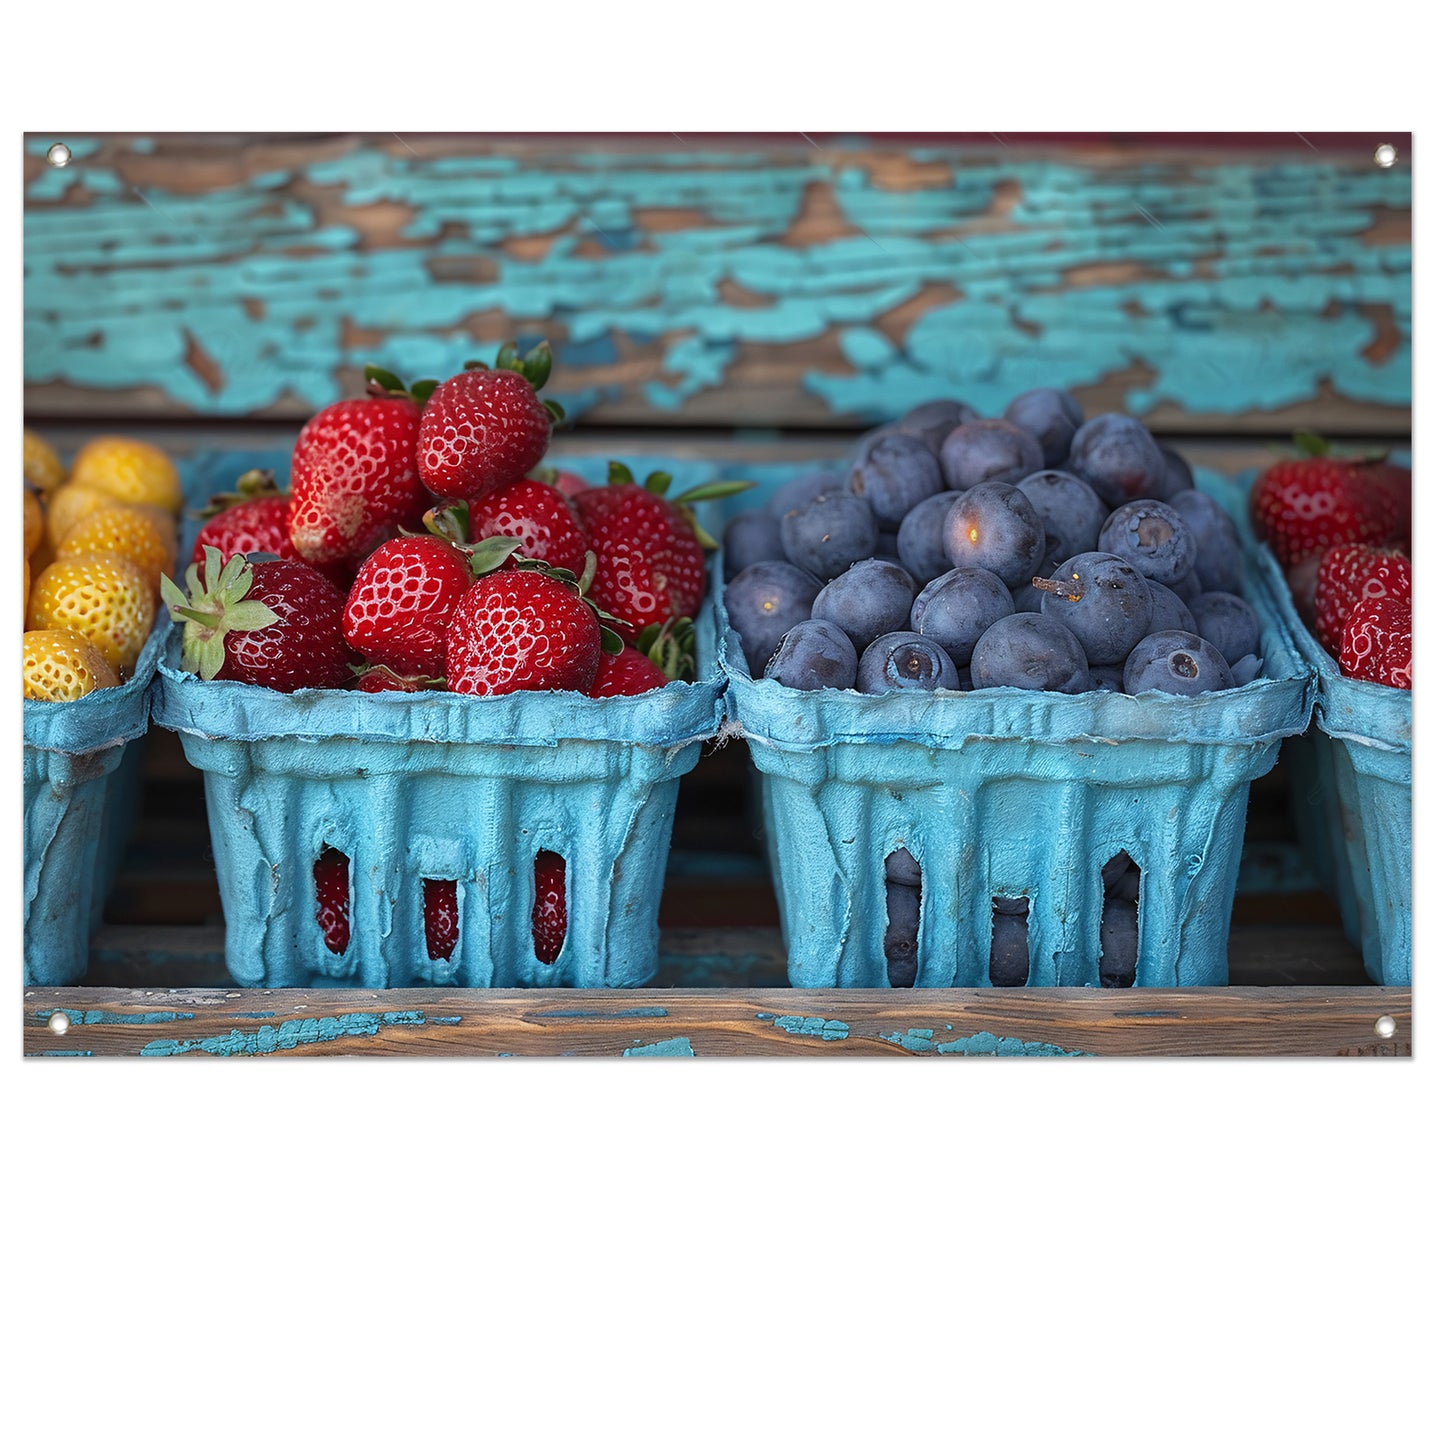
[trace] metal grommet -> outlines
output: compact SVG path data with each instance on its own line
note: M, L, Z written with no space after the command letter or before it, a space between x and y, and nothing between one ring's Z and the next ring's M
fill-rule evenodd
M1393 1017L1388 1015L1383 1015L1375 1020L1374 1031L1380 1037L1386 1039L1390 1038L1395 1034L1397 1025Z
M48 1028L57 1035L63 1035L67 1032L70 1025L70 1020L67 1013L57 1009L50 1014L48 1021Z
M1395 164L1398 157L1397 149L1391 144L1383 143L1376 147L1374 154L1374 160L1376 165L1382 168L1390 168Z
M46 158L49 164L56 168L64 168L69 164L72 158L72 153L68 145L62 142L56 142L49 147L46 153Z

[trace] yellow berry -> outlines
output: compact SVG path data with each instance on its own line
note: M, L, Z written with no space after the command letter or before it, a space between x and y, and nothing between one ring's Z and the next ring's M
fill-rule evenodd
M132 438L116 436L102 436L87 443L75 457L71 475L72 483L95 487L122 502L158 505L175 514L181 509L183 499L178 473L173 463L159 448Z
M37 495L27 487L24 491L24 536L25 554L27 558L33 554L40 541L45 536L45 516Z
M29 558L24 561L23 586L23 595L24 603L22 616L28 615L31 578Z
M37 434L25 429L23 433L23 462L24 480L43 492L50 492L65 481L65 471L56 452Z
M152 593L157 592L161 574L171 575L175 569L176 547L147 512L154 509L135 507L116 506L99 508L86 516L67 533L56 552L57 561L97 554L115 554L130 560L141 570Z
M119 679L114 669L95 646L77 633L64 629L27 630L23 639L24 698L48 701L72 701L94 690L118 685Z
M123 675L131 671L149 633L156 611L155 597L140 569L131 561L116 555L94 555L56 561L37 578L31 595L28 621L31 629L69 628L93 643L110 665Z
M53 549L58 547L66 535L84 517L101 507L118 505L114 499L96 487L71 483L59 487L49 498L46 515L47 537Z

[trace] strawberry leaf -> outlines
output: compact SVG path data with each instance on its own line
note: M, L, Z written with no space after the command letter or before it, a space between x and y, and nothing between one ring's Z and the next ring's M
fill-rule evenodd
M522 365L516 344L511 340L502 345L498 352L495 363L495 369L500 370L504 369L522 372Z
M204 638L188 636L183 640L183 658L189 669L199 675L203 681L213 681L225 663L225 650L221 635L214 633Z
M478 359L470 359L465 362L463 366L463 370L488 370L492 369L489 363Z
M204 508L192 514L203 520L207 520L235 506L245 502L283 495L276 485L275 474L272 470L252 469L239 476L234 491L215 494Z
M607 485L635 485L633 473L625 464L617 461L609 461L608 465L607 480Z
M558 468L547 466L538 466L529 475L529 479L555 488L560 474Z
M368 364L364 369L364 376L368 383L374 383L380 386L387 392L405 394L407 389L401 379L393 373L383 368Z
M413 383L409 390L412 398L418 405L425 406L430 397L440 383L434 379L424 379Z
M471 557L471 565L474 576L480 577L496 570L523 545L519 539L500 536L492 536L476 544Z
M1296 448L1305 455L1309 457L1325 457L1329 455L1331 448L1329 442L1316 434L1301 431L1295 434L1294 439Z
M654 471L645 478L643 485L648 492L658 496L665 496L672 480L671 474L661 471Z
M549 343L545 339L526 353L521 362L520 371L536 392L540 391L550 377L553 361Z
M463 501L450 506L437 507L429 510L423 515L423 525L428 533L454 545L464 545L468 542L469 519L469 505Z
M270 626L280 620L277 614L267 605L258 601L243 601L228 607L225 617L226 630L240 632L251 631Z
M622 652L625 645L623 639L614 631L604 624L600 624L600 630L602 651L610 655L616 655Z
M160 596L170 609L186 607L190 600L171 577L162 574L160 581Z
M581 576L577 579L579 592L584 597L589 590L596 573L597 559L595 552L588 550L585 555L584 567Z
M547 399L542 402L544 408L552 419L554 426L566 421L566 413L562 406L554 400Z
M731 480L719 480L694 486L672 500L680 504L689 504L733 496L754 488L757 484L753 481Z

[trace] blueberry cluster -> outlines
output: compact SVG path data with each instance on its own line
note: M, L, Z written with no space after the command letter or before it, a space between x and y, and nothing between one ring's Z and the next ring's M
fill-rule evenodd
M820 473L799 477L777 491L765 507L738 515L725 531L726 606L751 673L797 689L842 688L865 692L1010 687L1075 694L1099 689L1193 695L1243 685L1259 674L1260 623L1251 605L1239 596L1242 557L1239 534L1222 507L1195 487L1190 465L1131 417L1108 413L1088 419L1067 392L1044 388L1022 393L999 418L986 418L959 401L931 401L861 438L848 474Z

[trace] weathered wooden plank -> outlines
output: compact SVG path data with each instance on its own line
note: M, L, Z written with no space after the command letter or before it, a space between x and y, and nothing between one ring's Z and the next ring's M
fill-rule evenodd
M845 1056L1408 1056L1411 1048L1411 1000L1407 989L1159 990L1121 993L1092 990L969 990L917 991L742 989L659 992L411 991L293 990L125 991L89 989L26 991L24 1044L27 1055L245 1057L301 1054L648 1057Z
M355 388L365 360L434 375L510 334L548 335L561 358L553 387L574 413L610 423L857 424L884 418L936 393L960 395L989 412L1029 385L1069 384L1090 410L1128 408L1163 430L1407 429L1411 359L1410 166L1375 167L1369 149L1330 153L1285 135L1275 151L1201 155L1161 146L1148 149L797 138L360 137L67 137L75 158L62 172L43 163L50 136L26 138L26 402L30 414L300 416Z

